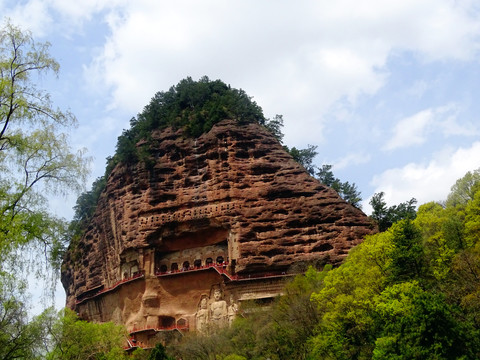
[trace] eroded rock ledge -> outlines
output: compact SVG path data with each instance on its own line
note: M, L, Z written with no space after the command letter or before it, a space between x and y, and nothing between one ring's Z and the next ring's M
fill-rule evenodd
M372 225L364 213L342 200L335 191L321 184L296 163L271 134L257 124L239 125L230 120L225 120L197 139L185 138L181 132L170 128L152 133L152 140L137 145L148 148L153 160L149 169L143 163L132 166L119 165L113 171L101 196L94 216L80 242L69 249L63 265L62 280L67 293L67 306L74 308L86 319L100 321L113 321L126 324L129 330L182 324L193 329L197 311L213 298L214 288L220 288L233 304L244 299L274 296L281 291L280 277L287 274L297 263L322 260L334 264L340 263L350 249L373 231ZM207 268L215 263L218 267Z

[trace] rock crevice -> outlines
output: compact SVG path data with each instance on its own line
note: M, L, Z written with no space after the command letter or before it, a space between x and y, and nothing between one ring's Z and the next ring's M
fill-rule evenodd
M86 319L100 321L112 320L126 324L130 330L153 325L160 327L164 323L195 327L195 315L204 297L212 300L213 288L220 288L231 300L233 309L241 299L278 295L282 286L275 276L288 274L296 264L322 260L334 264L339 264L352 247L361 242L364 236L374 231L372 224L363 212L342 200L336 192L311 177L282 147L271 134L258 124L239 125L231 120L224 120L196 139L184 137L181 131L170 128L153 132L151 141L137 144L146 148L151 157L149 164L117 165L109 177L105 190L100 196L95 214L79 243L68 250L62 269L62 281L67 293L67 306L74 308ZM263 291L259 275L266 277ZM248 291L248 279L253 284Z

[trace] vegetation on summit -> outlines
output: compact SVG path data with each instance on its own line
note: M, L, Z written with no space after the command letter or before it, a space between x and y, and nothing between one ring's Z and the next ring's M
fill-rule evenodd
M233 119L240 123L246 123L257 122L264 125L265 119L261 108L242 90L232 88L219 80L212 81L206 76L196 82L189 77L180 81L177 85L173 86L166 92L157 92L150 102L137 117L130 119L131 128L123 131L122 135L118 138L116 153L110 161L109 167L118 162L129 163L145 160L146 154L140 153L136 146L138 141L149 139L153 130L160 129L170 126L179 129L183 129L185 136L196 137L208 131L217 123L225 119Z
M177 85L173 86L166 92L158 92L138 115L130 120L130 129L125 130L118 138L115 155L108 158L105 174L94 181L91 190L82 193L77 199L74 218L70 228L73 238L78 237L95 210L99 196L105 187L108 176L117 163L132 164L143 162L147 167L152 165L148 147L138 147L137 143L143 140L148 141L151 137L153 131L165 128L170 126L177 129L183 129L184 136L195 138L208 131L217 123L225 119L234 119L240 124L257 123L265 127L282 145L284 136L282 132L283 124L283 115L277 115L271 119L266 119L261 108L242 90L236 89L231 87L220 80L213 81L206 76L195 82L189 77L180 81ZM284 149L313 176L318 169L317 175L322 182L322 170L315 167L312 161L317 154L316 146L310 145L305 149L290 148L283 144ZM360 207L361 197L356 185L335 179L335 183L324 183L331 186L347 201L355 206ZM330 164L327 172L333 177Z
M142 162L148 166L150 162L150 155L147 147L140 148L136 146L139 141L144 140L148 141L151 137L152 131L170 127L183 130L184 136L195 138L208 131L217 123L225 119L232 119L241 124L256 122L263 126L267 123L262 110L243 90L233 88L219 80L212 81L206 76L197 81L195 81L188 77L166 91L157 92L142 112L130 120L130 129L125 129L118 139L114 156L107 158L107 164L105 174L97 179L90 190L80 195L74 208L75 212L72 231L79 227L82 228L87 220L93 215L98 199L105 186L109 174L118 163L131 164Z

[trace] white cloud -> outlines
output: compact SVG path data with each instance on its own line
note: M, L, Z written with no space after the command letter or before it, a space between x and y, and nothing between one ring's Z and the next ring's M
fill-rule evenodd
M264 109L267 117L278 113L285 114L288 143L308 142L312 143L322 136L324 115L332 104L342 98L354 103L360 94L374 94L382 88L388 78L387 59L393 54L404 51L412 52L425 61L451 59L470 59L478 53L479 18L473 10L476 3L467 1L434 0L370 1L341 0L335 1L302 0L294 2L282 0L274 4L248 0L240 2L179 0L174 2L142 0L131 2L123 0L86 0L81 2L70 0L32 0L20 3L10 1L10 11L29 24L36 34L59 30L78 31L83 23L100 14L111 31L100 53L85 69L86 80L94 87L110 93L112 106L135 113L143 108L156 91L167 89L186 76L197 78L206 75L245 89ZM307 133L301 128L308 127L311 131Z
M446 0L403 1L389 2L374 0L363 2L344 0L335 2L306 0L293 3L284 1L269 5L251 1L236 2L204 1L154 2L141 0L124 5L123 13L110 22L112 34L108 39L102 53L89 68L89 78L94 71L99 84L109 86L113 91L113 105L138 112L156 91L166 89L188 75L198 78L205 74L213 78L220 78L236 87L242 87L261 104L268 116L278 113L285 114L287 134L296 134L299 126L288 124L289 119L302 119L308 124L321 122L323 113L338 99L346 97L353 102L360 93L372 94L378 91L386 81L385 65L389 56L396 51L412 51L430 60L469 58L477 52L478 19L469 16L469 10ZM310 132L303 141L312 142L314 134Z
M457 105L453 104L448 105L427 109L405 118L399 121L392 130L393 134L392 138L387 141L383 149L389 151L422 144L426 142L431 134L438 131L446 138L453 136L476 136L479 132L478 127L469 122L458 120L459 110Z
M92 15L105 9L115 8L121 6L126 1L118 0L82 0L80 4L78 0L44 0L44 2L49 3L50 8L61 16L65 21L74 22L82 22L90 19Z
M342 158L337 160L338 161L333 161L335 170L339 170L342 169L347 168L353 165L359 165L368 163L371 159L371 155L363 152L357 152L355 153L351 153Z
M433 124L434 116L434 112L431 108L420 112L412 116L400 120L395 126L393 130L394 136L384 145L384 150L394 150L400 148L411 147L409 146L423 144L426 140L426 133L431 125Z
M31 30L36 36L42 36L48 33L48 29L51 25L53 21L51 14L50 15L48 6L43 0L31 0L24 4L16 3L13 5L6 4L3 10L3 16L10 18L13 24L23 29Z
M463 120L462 122L458 121L457 117L457 113L453 113L455 114L450 114L440 121L438 125L445 137L452 136L476 136L480 133L478 127L474 124L470 122Z
M421 98L429 88L429 86L426 81L422 80L417 80L413 85L406 93L410 95L419 98Z
M427 163L410 163L400 168L389 169L378 175L373 178L372 184L375 188L374 193L382 191L385 193L385 199L388 204L391 205L406 201L413 197L417 199L419 205L431 201L441 201L446 199L450 191L452 185L467 172L480 168L480 142L474 142L470 147L453 150L448 148L437 154ZM364 207L368 214L370 209L368 203L369 199L365 201Z
M16 0L7 1L6 0L4 5L0 4L0 9L3 16L11 18L14 24L22 28L32 31L36 37L50 36L54 32L61 31L63 36L69 36L73 31L78 31L85 22L91 20L94 15L106 10L115 12L122 8L126 0L82 0L81 3L76 0L30 0L20 2Z

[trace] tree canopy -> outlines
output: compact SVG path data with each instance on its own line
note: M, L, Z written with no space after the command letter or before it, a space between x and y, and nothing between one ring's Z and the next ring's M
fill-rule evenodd
M81 151L75 152L70 148L66 134L62 131L76 125L76 119L72 114L55 108L51 102L49 94L38 88L31 78L36 74L52 72L56 75L60 66L49 54L49 44L35 42L30 32L23 32L8 22L0 31L0 220L0 264L11 259L16 250L25 245L40 245L50 252L51 260L58 259L58 250L62 245L62 234L66 224L48 211L48 201L45 195L53 193L65 193L70 190L77 191L81 189L87 173L86 169L87 161ZM10 265L20 264L17 257Z
M114 163L118 161L126 163L132 163L144 158L144 154L140 154L136 146L137 142L143 139L149 139L153 130L164 128L168 126L183 129L186 136L197 137L210 130L212 126L224 119L232 119L242 123L258 122L263 125L265 121L262 109L241 89L234 89L220 80L211 81L208 77L204 76L198 81L194 81L191 77L181 80L177 85L173 86L166 92L157 92L143 111L130 121L131 128L124 131L118 139L115 157L111 159Z
M68 309L63 309L58 317L53 314L48 331L52 340L52 344L46 357L47 360L79 360L90 359L107 360L126 359L128 358L123 348L127 334L124 327L110 323L105 323L99 324L80 320L74 312Z
M51 269L58 270L66 242L67 222L50 211L47 195L64 194L81 190L87 173L88 159L84 157L83 151L74 151L69 144L66 132L76 125L76 118L69 112L58 109L52 104L49 94L35 85L35 75L59 72L59 65L49 54L49 44L36 42L29 31L23 31L7 21L0 30L0 359L39 359L44 357L48 343L48 317L44 314L31 318L28 314L28 298L26 294L26 282L22 279L30 269L37 269L36 273L47 281L49 276L55 274Z
M46 324L44 316L37 316L30 320L27 312L28 308L28 300L25 293L26 283L18 280L12 275L4 272L0 272L0 359L39 359L45 350L45 345L48 338L46 331Z
M446 202L448 206L465 206L469 201L473 200L474 196L480 185L480 170L478 169L471 172L467 172L462 178L458 179L451 189L451 192L448 197Z
M394 223L403 219L415 219L416 215L416 205L417 201L414 197L408 201L388 207L384 198L384 192L380 192L374 194L369 202L373 209L371 217L378 225L380 231L385 231Z

